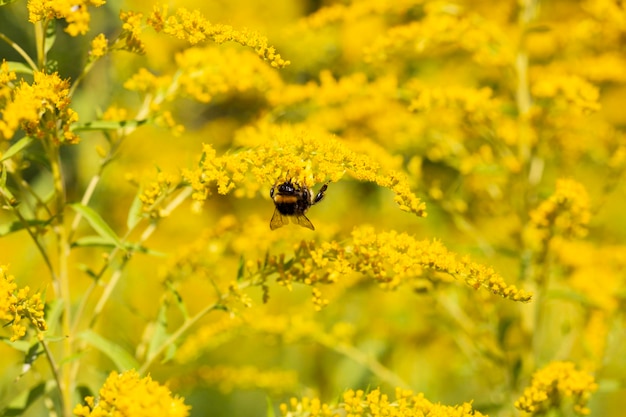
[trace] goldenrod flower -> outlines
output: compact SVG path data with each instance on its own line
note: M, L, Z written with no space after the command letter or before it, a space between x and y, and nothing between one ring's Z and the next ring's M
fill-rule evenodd
M556 189L553 195L543 202L534 210L530 214L532 226L538 230L543 240L548 239L554 236L562 236L566 238L582 237L586 235L587 231L587 226L590 220L591 214L589 197L583 185L571 179L559 179L556 184Z
M323 7L300 21L300 25L302 29L316 29L334 23L344 21L355 21L369 15L390 13L391 14L400 14L408 11L412 7L423 4L423 0L397 0L392 2L383 0L363 0L346 4L338 3Z
M263 63L254 53L247 50L238 50L211 45L203 48L194 47L177 54L175 58L180 75L177 80L181 92L200 102L210 102L215 96L231 93L244 93L257 91L262 94L282 86L282 82L276 71Z
M587 407L587 403L591 394L598 388L592 376L585 372L576 370L573 362L553 362L535 373L532 378L531 385L525 389L523 394L515 403L515 407L536 416L544 415L552 409L559 410L564 405L573 401L573 412L582 415L587 415L591 412Z
M600 96L598 88L579 76L544 70L539 70L534 73L534 81L531 86L531 91L534 96L539 99L549 99L553 100L557 110L563 110L580 114L586 114L600 109L600 105L599 100Z
M106 3L104 0L28 0L29 20L32 23L49 19L65 19L68 24L64 30L72 36L83 35L89 30L90 15L86 7L90 5L98 7Z
M30 296L29 295L30 290L28 286L18 289L17 285L14 281L14 276L7 273L8 268L4 265L0 265L0 319L6 321L11 325L13 333L11 337L11 341L17 340L26 335L26 326L22 323L22 319L28 319L35 328L39 331L43 331L47 330L47 325L44 316L44 304L41 299L41 293L36 293Z
M49 140L55 143L66 143L73 144L78 142L78 136L70 130L70 125L78 120L78 114L70 108L69 81L61 79L57 73L48 74L38 70L34 75L34 81L30 85L22 79L18 86L12 90L9 100L2 110L2 120L0 120L0 135L6 139L11 139L18 128L22 128L28 135L36 138Z
M251 48L263 59L269 62L271 66L280 68L289 65L289 61L285 61L276 51L274 47L269 46L266 38L253 31L245 30L239 31L228 25L212 24L197 10L190 11L184 8L177 9L175 14L168 16L168 8L164 6L156 6L147 21L155 30L160 31L186 41L193 45L206 40L210 40L218 44L226 42L235 42Z
M507 38L498 26L476 14L464 14L457 12L450 12L450 8L442 8L438 2L433 2L431 6L426 8L426 15L420 20L392 27L366 50L366 60L387 60L391 56L401 56L405 58L405 54L436 54L440 51L461 50L469 52L477 63L498 66L512 66L515 60L514 47L506 42Z
M319 289L319 284L334 284L347 274L360 273L378 283L383 289L395 290L403 286L419 288L424 278L437 281L443 280L437 273L447 274L475 289L484 288L497 295L514 301L529 302L533 295L508 284L491 268L471 261L468 257L461 257L449 251L438 241L424 240L420 241L407 234L394 231L386 232L377 232L370 226L357 227L353 232L351 240L339 242L333 241L320 243L303 241L296 251L293 258L287 258L284 254L268 256L264 263L259 263L257 270L251 269L250 273L254 276L260 276L263 280L275 275L278 283L290 288L295 281L313 287L313 302L318 311L329 302L323 298Z
M100 33L94 38L91 43L91 49L89 53L91 59L96 59L101 57L105 55L107 51L108 47L108 41L104 34Z
M281 404L280 409L282 417L298 417L302 416L333 417L343 415L347 417L402 416L426 416L449 417L485 417L487 416L473 409L471 403L465 403L455 406L449 406L433 403L426 399L423 394L415 394L411 390L396 388L395 393L395 400L383 393L378 388L369 392L349 389L343 393L343 402L334 406L322 403L318 398L303 397L302 399L292 398L288 404Z
M149 376L141 378L135 369L121 373L113 371L109 376L100 390L97 400L93 397L85 397L86 405L77 405L74 409L74 415L84 417L151 417L155 416L172 417L183 417L188 416L190 407L185 405L183 397L172 396L171 390L155 381Z
M238 144L245 146L243 150L219 156L210 145L204 145L200 166L197 170L183 172L184 179L189 182L194 190L193 198L200 201L205 200L213 187L217 187L218 194L226 194L234 190L236 196L251 196L262 189L288 179L311 186L317 183L340 180L346 173L357 180L372 182L392 190L396 195L394 200L402 210L425 216L425 204L411 191L407 177L399 172L386 172L380 169L376 161L364 155L357 154L349 149L341 142L322 130L303 126L263 124L257 127L243 130L237 139Z
M143 14L139 12L128 11L128 12L121 11L119 16L121 21L123 22L122 27L122 31L120 35L120 39L125 41L125 45L122 49L139 54L145 54L145 44L140 38L143 28Z

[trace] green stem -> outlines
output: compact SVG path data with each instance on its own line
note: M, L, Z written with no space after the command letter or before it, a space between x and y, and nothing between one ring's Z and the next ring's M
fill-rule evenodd
M217 308L228 295L228 292L220 298L218 302L211 304L207 306L195 315L187 320L173 333L149 356L145 360L138 371L141 376L146 373L152 364L168 347L172 345L194 325L202 318L210 312Z
M33 71L36 71L38 68L36 64L35 63L25 51L16 43L4 34L0 32L0 39L6 42L7 43L26 61Z
M52 372L58 388L61 393L62 383L60 375L58 366L46 342L45 343L44 335L39 331L38 338L40 343L44 351ZM61 410L65 410L66 408L65 400L63 394L59 398Z
M61 322L63 338L63 359L73 357L73 346L74 336L71 332L71 290L68 265L69 246L64 213L66 202L66 195L61 163L59 146L53 143L48 143L47 150L51 168L55 193L55 226L57 239L58 265L58 277L60 294L64 309ZM62 416L71 417L71 412L72 395L74 386L69 369L70 362L64 360L61 370L61 385L62 403L65 407L62 411Z

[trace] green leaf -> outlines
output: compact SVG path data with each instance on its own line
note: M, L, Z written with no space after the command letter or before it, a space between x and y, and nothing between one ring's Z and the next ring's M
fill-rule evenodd
M30 136L26 136L15 143L1 156L0 161L4 161L12 157L27 147L32 143L34 139Z
M99 235L93 235L89 236L82 237L72 242L71 247L100 247L111 248L115 246L115 245L109 238L103 237Z
M13 3L18 0L0 0L0 6L8 5L9 4Z
M24 414L27 409L44 395L45 391L45 382L42 382L34 386L27 390L25 390L16 395L6 409L0 410L2 412L2 416L20 416ZM13 385L17 386L19 385L15 384Z
M241 255L239 261L236 280L239 281L241 281L244 275L245 269L245 261L243 255Z
M167 332L167 313L168 303L162 303L160 306L157 318L155 323L151 323L155 326L155 328L149 343L147 357L150 358L157 352L162 345L167 339L169 335Z
M96 211L89 207L79 203L70 204L70 207L83 216L97 233L102 237L109 240L109 242L121 249L124 249L124 246L119 238L112 229Z
M44 44L44 49L45 53L48 53L54 44L56 39L56 21L51 19L47 21L47 23Z
M129 127L138 127L146 123L147 119L142 120L137 120L115 121L99 120L83 123L76 123L72 124L71 129L73 131L85 131L116 130Z
M25 353L30 349L30 343L27 341L22 339L14 341L11 341L10 338L6 337L1 337L0 340L8 345L12 347L12 348Z
M273 403L270 397L268 396L266 396L266 403L267 407L266 416L269 417L276 417L275 409L273 405Z
M0 237L5 236L10 234L24 229L31 226L45 226L49 224L50 220L41 220L33 219L31 220L26 220L26 223L18 220L10 223L0 224Z
M127 226L130 231L140 222L143 217L142 203L140 199L140 193L137 193L132 203L128 213L127 220Z
M91 330L87 330L78 334L78 337L86 342L93 347L97 349L110 358L115 364L119 371L123 371L131 369L139 369L139 364L136 359L119 345L105 338Z
M7 62L9 70L18 73L32 75L33 71L33 69L29 66L21 62L9 61L11 62Z

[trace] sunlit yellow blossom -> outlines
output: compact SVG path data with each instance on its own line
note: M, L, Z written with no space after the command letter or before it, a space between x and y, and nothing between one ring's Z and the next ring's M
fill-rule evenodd
M499 27L475 14L465 15L438 10L434 8L423 19L390 28L385 35L378 38L366 51L366 57L370 60L386 60L393 56L404 56L408 54L435 54L446 53L459 49L471 53L474 60L480 64L504 66L511 66L514 62L514 47L506 42L507 38L501 31Z
M259 263L257 270L250 270L250 274L265 278L275 276L278 283L290 288L293 282L313 286L313 303L318 310L328 303L319 292L319 284L334 284L350 274L359 273L372 279L384 289L395 290L403 286L411 288L423 285L424 278L435 281L442 281L442 277L436 273L443 273L462 281L474 289L484 288L496 295L515 301L528 302L532 295L505 282L502 277L491 268L476 263L465 257L461 257L449 251L439 242L426 240L420 241L405 233L399 233L394 231L377 233L372 227L363 226L355 229L352 233L352 240L340 243L332 241L318 244L313 241L303 241L292 258L283 255L269 255L263 263Z
M247 50L238 50L212 46L201 48L189 48L175 56L177 66L181 74L178 80L181 91L201 102L209 102L218 94L255 92L264 93L265 91L274 89L283 84L275 69L270 68L261 61L251 52Z
M493 293L512 300L525 302L530 300L532 295L511 285L504 282L503 278L491 268L473 262L466 257L459 258L456 254L449 251L438 241L419 241L407 234L393 231L377 233L370 227L361 227L353 231L352 251L355 258L353 262L355 270L371 275L385 287L390 289L394 289L403 284L410 284L412 279L419 277L427 270L446 273L461 280L474 289L485 288Z
M139 198L142 204L142 208L145 213L149 213L153 217L161 216L158 210L158 203L161 202L164 197L167 197L177 184L176 177L163 172L159 172L156 179L146 186L140 195Z
M591 394L598 388L594 378L586 372L577 370L572 362L553 362L535 373L532 378L531 385L525 389L523 394L515 403L515 407L536 416L544 415L551 410L560 410L564 404L570 404L573 400L573 411L580 415L588 415L591 411L586 407Z
M218 24L212 24L197 10L190 11L184 8L177 9L174 15L167 16L168 7L155 7L147 22L156 30L186 41L193 45L206 40L210 40L218 44L226 42L234 42L251 48L263 59L267 61L274 67L283 67L289 64L289 61L285 61L276 51L274 47L269 46L266 38L253 31L245 30L239 31L228 25Z
M85 397L86 405L77 405L74 409L74 415L84 417L151 417L155 416L172 417L183 417L188 416L190 407L184 404L184 398L173 396L169 389L155 381L149 376L141 378L135 370L120 373L113 371L109 376L100 390L97 401L92 397Z
M316 29L336 22L357 20L368 15L389 13L390 14L400 14L408 11L412 7L422 4L425 0L398 0L393 2L381 0L364 0L352 2L349 4L337 3L320 9L300 21L301 28Z
M492 97L493 93L490 88L484 88L476 89L460 87L435 88L423 86L419 87L414 84L410 88L415 90L417 94L417 98L412 101L409 108L412 111L439 111L439 109L458 109L466 114L476 123L484 123L488 121L499 120L502 109L502 104L497 100Z
M96 59L105 55L107 51L108 45L108 41L104 34L99 34L92 40L91 45L91 49L89 53L92 59Z
M19 85L12 91L10 100L2 110L2 120L0 120L0 135L7 139L11 139L17 129L21 128L30 136L41 139L47 139L57 143L77 143L80 138L70 130L70 125L78 120L78 114L69 107L70 101L68 80L61 79L57 73L49 74L37 71L34 75L34 82L30 85L22 79Z
M135 53L140 54L145 54L145 44L140 38L143 28L143 14L138 12L129 11L127 12L121 11L119 16L122 22L122 32L119 37L126 42L122 49Z
M99 7L106 2L103 0L28 0L29 22L33 23L47 19L65 19L67 25L64 30L72 36L83 35L89 30L90 15L87 9L88 5Z
M140 68L138 72L129 78L124 84L124 88L133 91L149 93L154 93L161 90L171 84L171 77L166 75L160 77L153 74L145 68Z
M0 64L0 86L5 87L12 81L14 81L17 77L15 72L14 71L10 71L8 63L3 58L2 64Z
M345 391L339 404L331 405L321 403L319 399L304 397L302 399L292 398L289 404L281 404L280 410L283 417L300 417L309 416L332 417L342 415L347 417L402 416L472 417L485 417L487 416L472 408L472 403L465 403L455 406L450 406L433 403L426 399L422 393L414 394L411 390L396 388L395 393L395 399L377 389L368 392L350 389Z
M549 71L538 71L534 76L534 81L531 87L531 91L534 96L540 99L552 99L557 106L557 110L562 110L564 109L578 113L587 113L600 110L599 97L599 91L597 87L576 75L570 75L557 73Z
M583 185L571 179L562 179L557 181L555 193L544 201L534 210L530 214L530 218L533 226L540 231L543 240L548 239L553 236L558 235L568 238L581 237L585 236L587 232L587 226L591 217L589 197Z
M41 299L41 293L36 293L29 296L30 291L29 286L19 289L14 281L14 276L7 274L8 267L4 265L0 265L0 320L7 322L5 325L11 325L13 333L11 337L11 341L17 340L26 335L27 328L21 320L26 319L39 331L43 331L47 330L47 325L44 316L44 304Z
M355 153L329 134L317 129L291 125L263 125L243 130L237 138L238 144L245 146L243 150L226 154L218 157L214 149L209 145L204 146L200 167L193 171L186 171L182 174L194 189L194 198L201 201L207 198L214 186L221 195L236 189L235 196L251 196L263 189L267 189L278 182L290 178L299 183L311 186L317 183L340 180L346 173L357 180L371 182L390 189L396 194L395 200L401 209L421 216L425 216L425 206L411 190L405 174L390 172L382 172L375 160Z

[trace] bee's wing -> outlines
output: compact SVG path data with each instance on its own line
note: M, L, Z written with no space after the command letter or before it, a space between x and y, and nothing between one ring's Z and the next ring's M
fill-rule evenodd
M275 208L275 210L271 219L270 224L270 230L274 230L283 226L288 223L288 217L287 217L283 215Z
M313 225L309 219L303 214L301 215L296 215L293 220L295 224L296 223L300 225L300 226L308 228L312 230L316 230L315 229Z

